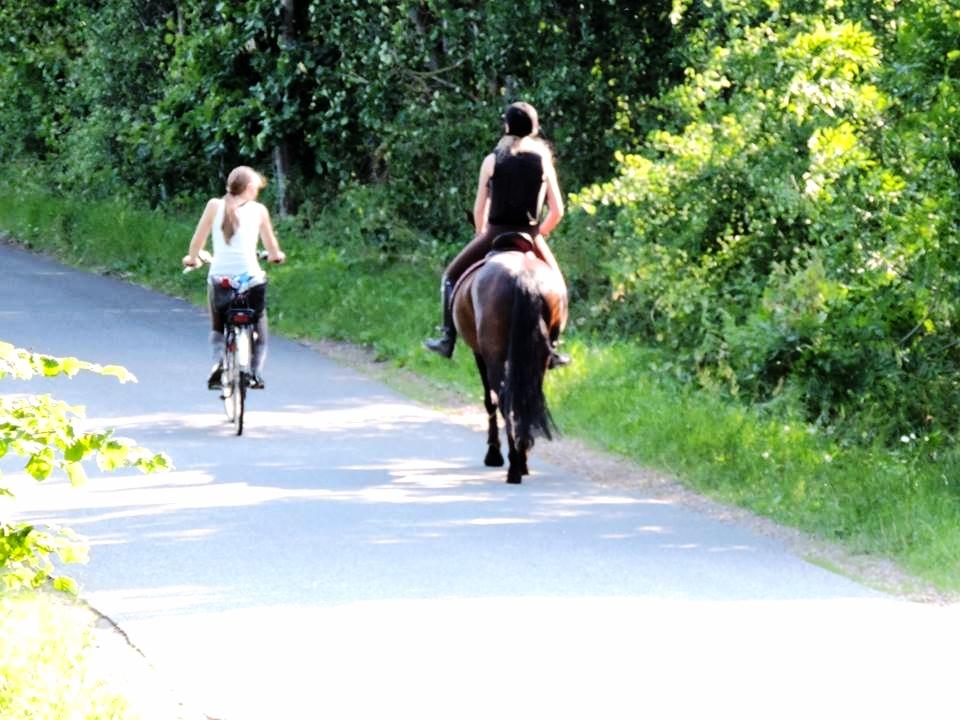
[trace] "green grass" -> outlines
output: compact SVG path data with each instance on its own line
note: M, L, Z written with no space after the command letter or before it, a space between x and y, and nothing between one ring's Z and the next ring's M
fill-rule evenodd
M0 716L6 720L120 720L132 717L126 699L112 689L90 658L93 641L92 616L89 611L45 594L24 593L15 595L0 595Z
M607 343L569 332L567 346L576 360L571 367L549 374L546 391L556 418L563 432L669 473L695 489L830 540L841 541L854 551L885 556L946 592L960 592L960 499L956 492L960 455L951 449L930 452L917 440L896 448L848 446L814 431L800 418L789 396L768 407L746 407L705 390L696 390L675 380L667 356L629 342ZM359 236L344 240L340 231L350 222L334 212L310 229L279 223L278 230L289 264L271 269L271 323L274 330L294 337L340 339L373 347L378 358L480 398L472 358L460 348L452 364L423 351L419 344L438 322L438 280L441 263L430 252L416 260L388 259ZM204 289L202 273L181 275L178 265L196 222L152 211L133 211L111 203L74 202L23 190L0 193L0 228L32 246L80 266L125 276L162 290L201 301Z

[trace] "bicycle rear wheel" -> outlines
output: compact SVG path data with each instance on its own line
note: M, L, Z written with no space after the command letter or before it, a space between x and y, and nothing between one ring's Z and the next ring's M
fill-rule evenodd
M245 326L236 330L235 335L233 364L235 369L231 391L233 403L233 419L238 437L242 434L244 422L245 399L250 380L249 370L251 354L251 333L249 327Z
M238 381L234 388L234 396L235 416L234 423L236 427L236 435L242 435L244 422L245 399L249 379L247 373L238 371L237 376Z
M223 400L225 413L229 422L235 422L236 414L235 389L235 379L239 374L237 366L235 352L228 346L225 352L223 370L221 377L221 399Z

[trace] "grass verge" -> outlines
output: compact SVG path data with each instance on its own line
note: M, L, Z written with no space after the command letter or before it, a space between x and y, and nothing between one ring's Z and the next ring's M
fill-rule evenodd
M94 644L93 617L89 611L42 593L25 593L14 595L0 595L0 716L8 720L64 720L68 718L108 720L118 720L132 718L127 700L108 685L106 678L97 672L91 657Z
M951 488L960 466L960 455L951 450L932 452L910 437L897 449L843 445L803 422L788 397L769 407L744 407L704 390L696 390L673 379L669 357L632 343L600 341L570 332L567 346L576 364L548 376L547 393L562 431L676 476L690 487L830 541L841 541L854 552L888 557L946 593L960 593L960 500ZM415 258L388 257L380 248L354 238L346 242L342 231L351 221L334 210L312 228L280 223L278 231L291 262L271 270L271 325L277 331L293 337L337 339L372 346L377 358L421 374L440 384L479 395L472 358L461 347L451 364L422 351L419 344L438 319L437 286L440 264L433 254ZM181 275L177 267L196 222L153 211L135 211L112 202L90 203L51 197L40 191L6 189L0 196L0 228L35 249L52 254L72 264L117 275L199 301L204 291L202 274Z

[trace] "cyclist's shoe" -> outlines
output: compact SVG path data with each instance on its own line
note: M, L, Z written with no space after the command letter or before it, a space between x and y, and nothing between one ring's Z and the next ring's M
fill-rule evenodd
M263 376L255 372L250 375L249 380L249 387L252 389L265 389L265 382Z
M207 381L208 389L211 390L218 390L222 388L221 377L223 368L221 364L217 363L212 369Z

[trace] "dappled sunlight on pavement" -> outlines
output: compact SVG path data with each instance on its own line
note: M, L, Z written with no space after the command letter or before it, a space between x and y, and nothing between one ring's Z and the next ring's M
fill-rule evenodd
M246 438L276 437L280 433L346 433L360 437L395 431L434 421L437 414L415 406L395 403L335 404L331 407L321 408L303 405L289 406L283 410L266 410L258 408L256 392L249 392L244 431ZM112 417L87 421L90 427L110 426L123 434L140 435L143 430L152 434L177 433L184 431L212 431L229 436L233 431L221 412L183 413L168 412ZM218 401L215 393L210 393L211 406L215 408Z

